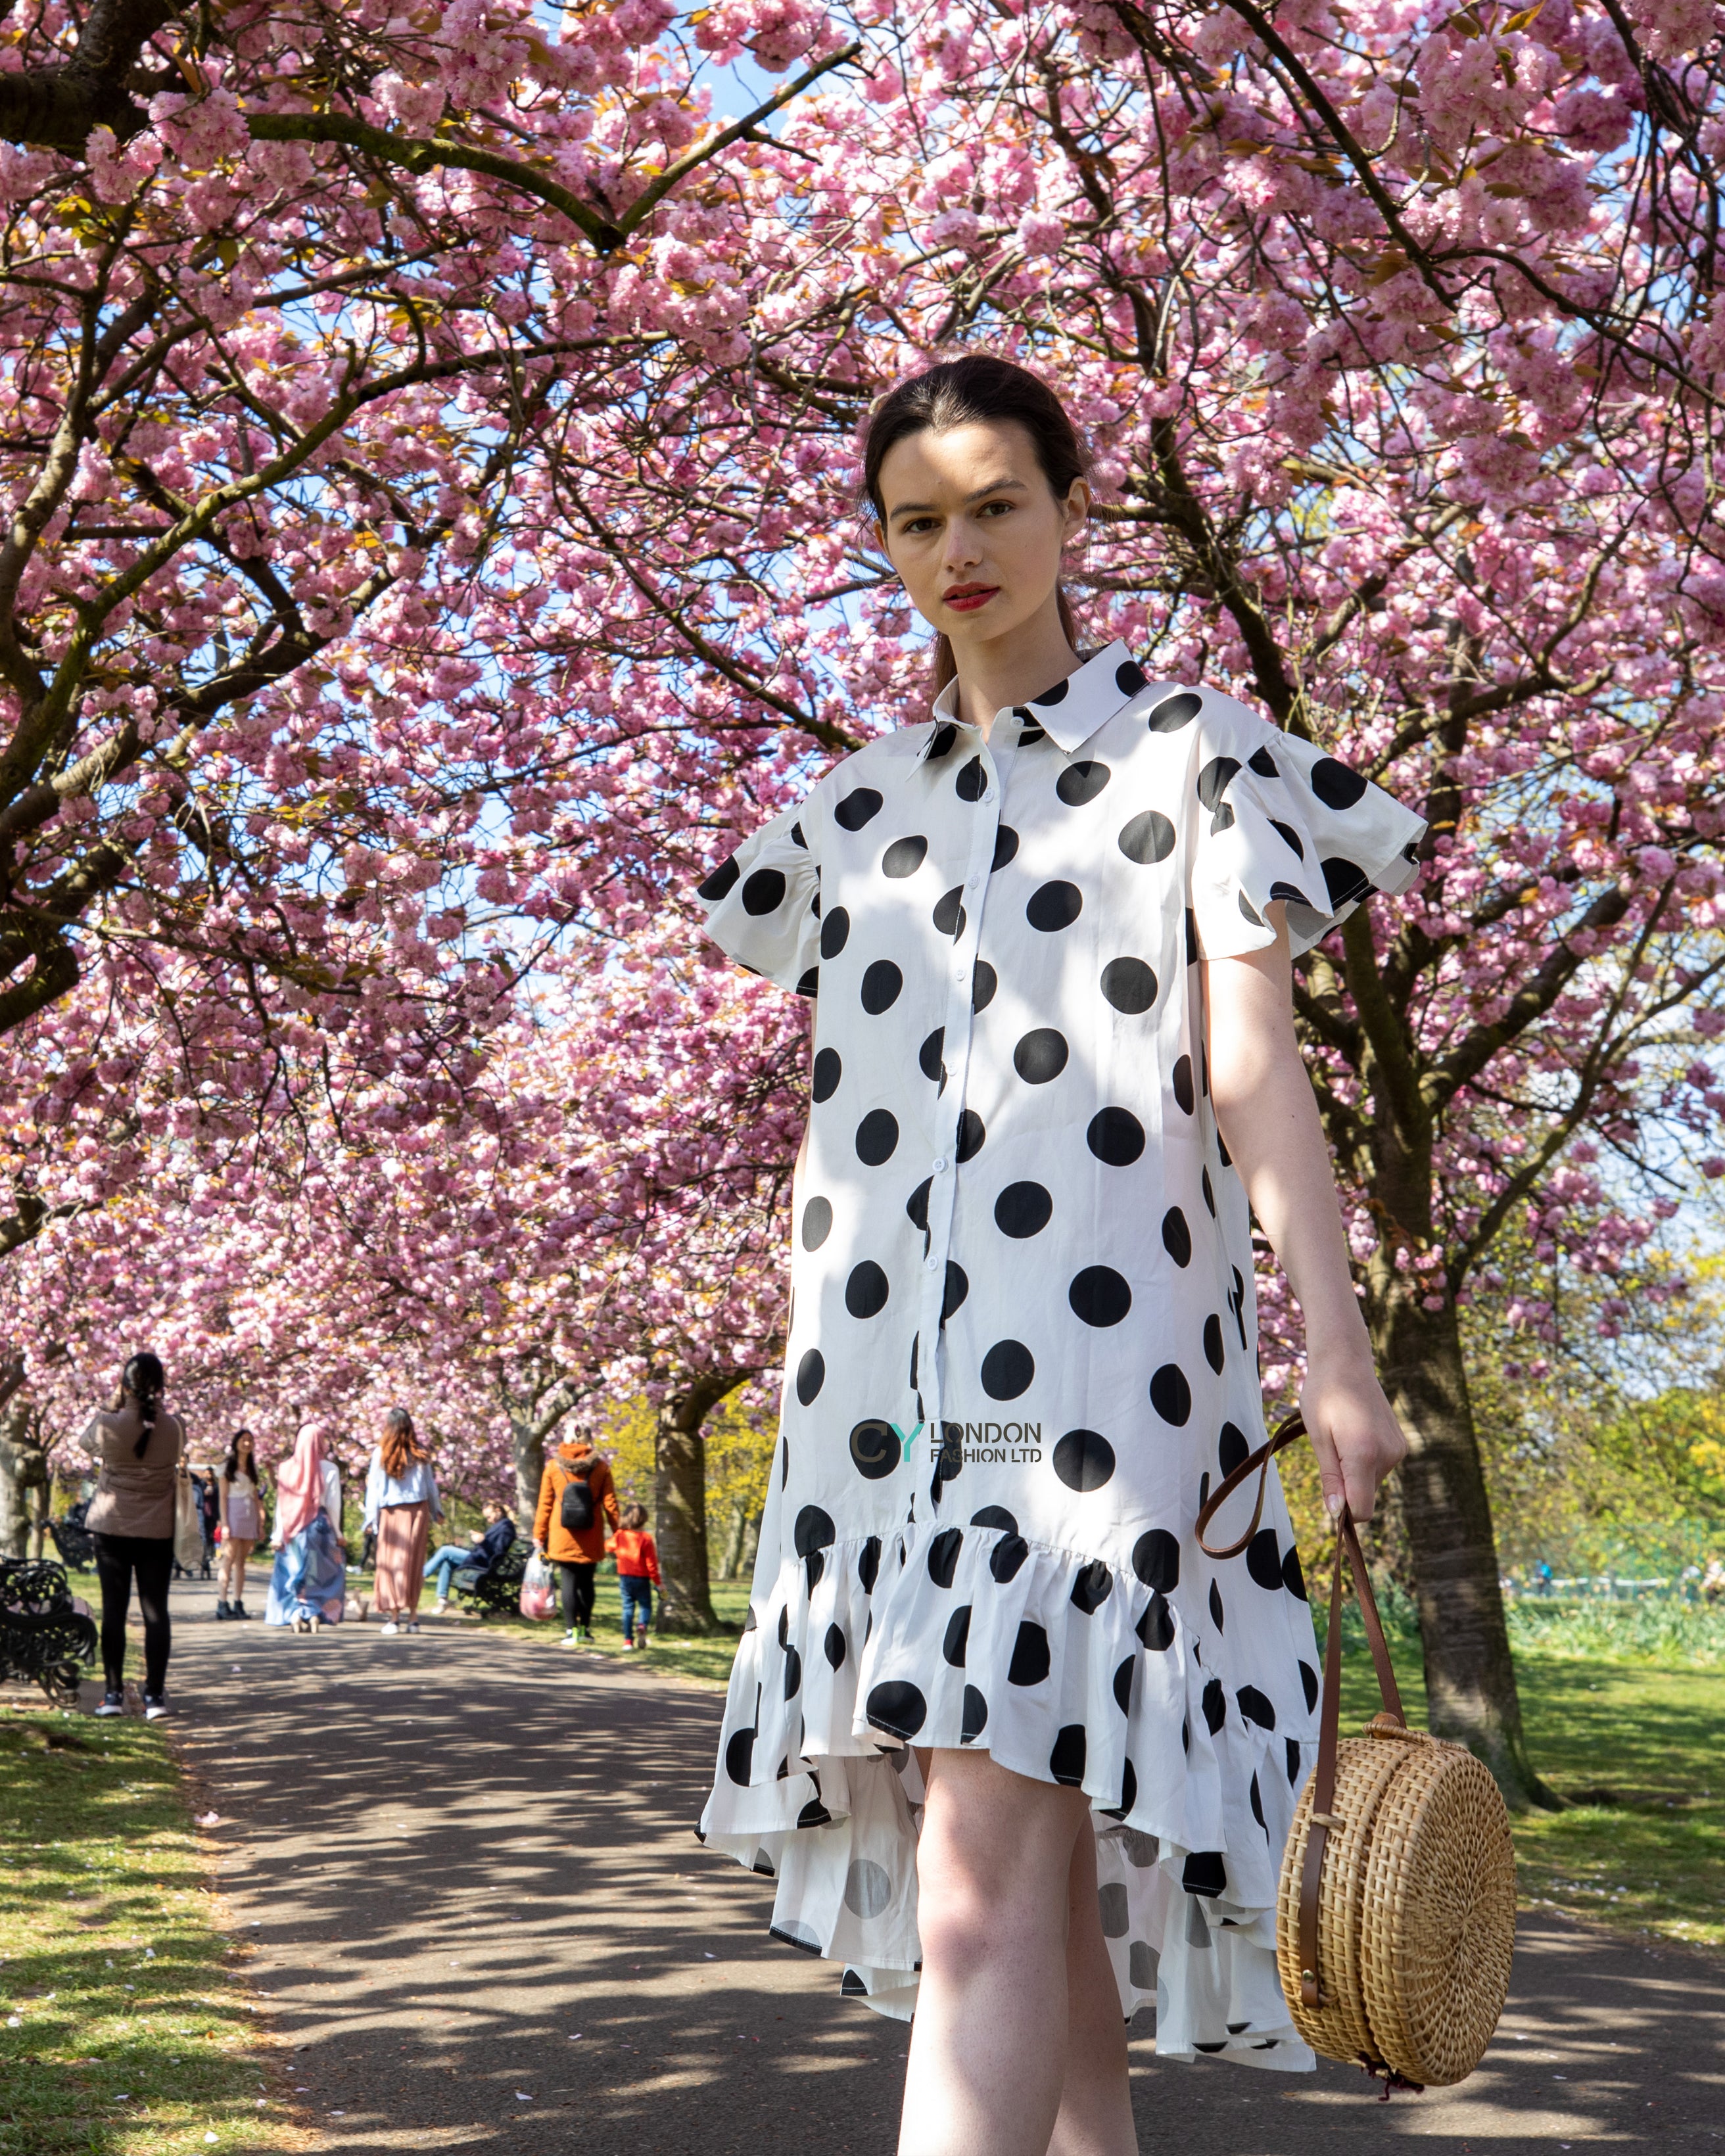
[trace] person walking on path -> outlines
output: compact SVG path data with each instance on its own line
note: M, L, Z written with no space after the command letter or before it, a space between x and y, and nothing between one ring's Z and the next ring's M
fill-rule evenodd
M277 1470L276 1554L266 1604L265 1623L306 1633L341 1622L344 1612L347 1555L341 1537L342 1497L341 1470L323 1424L309 1422L300 1430L292 1455Z
M565 1647L592 1640L591 1624L596 1567L604 1552L607 1522L614 1531L619 1523L619 1512L609 1465L583 1436L566 1440L544 1468L534 1522L533 1546L558 1567Z
M167 1713L166 1681L172 1639L167 1595L173 1565L177 1467L186 1443L182 1419L162 1407L166 1380L162 1363L153 1353L141 1351L126 1362L115 1406L95 1414L83 1433L82 1445L97 1462L96 1487L85 1522L93 1537L102 1608L100 1636L105 1689L95 1713L111 1717L125 1712L124 1677L127 1620L134 1579L144 1628L145 1676L143 1701L146 1717L153 1721Z
M1248 1558L1214 1563L1195 1539L1201 1496L1261 1437L1251 1221L1260 1223L1301 1306L1308 1360L1301 1398L1329 1510L1364 1518L1406 1447L1374 1373L1318 1114L1292 1024L1291 964L1371 896L1413 884L1424 823L1309 739L1281 731L1216 687L1153 680L1122 642L1081 657L1059 573L1091 504L1086 452L1054 393L1021 367L978 354L931 367L873 406L863 460L867 513L911 604L937 632L935 703L839 762L700 886L710 932L731 957L813 1001L812 1114L793 1180L793 1304L780 1445L702 1838L778 1881L774 1933L843 1966L842 1989L912 2023L899 2156L1134 2152L1125 2025L1154 1999L1158 2057L1215 2054L1259 2067L1310 2069L1279 1984L1274 1943L1281 1850L1317 1745L1318 1656L1286 1508L1272 1472Z
M234 1434L226 1457L214 1476L219 1506L218 1599L214 1615L219 1620L248 1618L243 1600L247 1561L262 1533L261 1500L253 1436L244 1427Z
M644 1649L648 1645L653 1605L652 1587L662 1584L655 1537L646 1531L648 1515L639 1502L632 1502L623 1509L619 1529L605 1547L615 1557L619 1585L622 1633L626 1645Z
M442 1614L446 1610L451 1584L458 1574L465 1574L467 1584L490 1572L513 1545L516 1532L515 1524L501 1504L493 1499L482 1507L485 1529L472 1531L468 1545L446 1544L439 1548L424 1568L424 1578L437 1586L436 1614Z
M408 1411L396 1406L385 1417L383 1434L370 1460L365 1500L364 1527L377 1533L373 1606L384 1620L381 1629L385 1635L418 1631L417 1614L425 1577L429 1527L434 1519L441 1523L444 1513L428 1449L418 1440Z

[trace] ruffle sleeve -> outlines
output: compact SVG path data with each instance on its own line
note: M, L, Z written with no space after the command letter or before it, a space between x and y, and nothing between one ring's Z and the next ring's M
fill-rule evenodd
M1200 949L1206 958L1243 955L1274 940L1265 916L1271 904L1284 901L1291 950L1296 957L1312 947L1375 891L1394 895L1409 888L1418 875L1416 850L1425 820L1317 745L1281 732L1232 699L1206 695L1196 780L1198 824L1191 859L1189 896Z
M706 913L707 932L726 952L746 968L796 993L814 997L817 991L819 952L819 870L803 826L810 810L806 804L786 811L757 831L704 879L694 893Z

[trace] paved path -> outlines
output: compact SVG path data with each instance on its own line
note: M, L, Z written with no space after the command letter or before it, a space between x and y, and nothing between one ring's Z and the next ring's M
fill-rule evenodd
M720 1717L716 1693L549 1647L450 1629L385 1640L369 1625L310 1639L211 1620L209 1589L177 1586L172 1681L181 1743L227 1823L217 1830L229 1906L256 1948L249 1965L292 2053L306 2113L341 2156L505 2145L537 2156L891 2156L906 2030L836 1996L832 1971L767 1940L771 1888L692 1840ZM1607 1942L1553 1918L1525 1922L1510 2011L1483 2068L1461 2090L1378 2105L1350 2069L1285 2078L1214 2062L1158 2066L1147 2035L1132 2045L1135 2099L1145 2156L1348 2156L1408 2141L1504 2156L1605 2143L1699 2155L1725 2149L1725 1974L1695 1956Z

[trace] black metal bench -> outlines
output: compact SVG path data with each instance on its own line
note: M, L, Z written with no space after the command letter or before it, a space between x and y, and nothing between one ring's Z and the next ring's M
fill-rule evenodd
M95 1661L99 1638L95 1620L75 1606L63 1567L54 1563L0 1559L0 1681L28 1681L39 1684L53 1704L75 1705L82 1670Z
M51 1519L49 1523L49 1532L63 1563L72 1571L92 1569L95 1563L95 1538L84 1523L89 1506L87 1499L72 1506L63 1519Z
M453 1575L452 1587L463 1601L478 1609L481 1614L518 1615L520 1593L531 1546L526 1539L520 1536L495 1565L475 1577L465 1578L459 1570Z

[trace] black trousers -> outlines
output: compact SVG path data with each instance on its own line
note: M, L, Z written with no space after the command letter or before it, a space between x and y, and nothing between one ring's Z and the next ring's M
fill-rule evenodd
M146 1692L155 1697L163 1692L172 1640L167 1595L174 1562L172 1537L138 1537L97 1533L93 1537L102 1603L100 1640L106 1686L110 1693L122 1691L126 1642L126 1620L134 1577L144 1626Z
M595 1589L596 1564L590 1563L557 1562L560 1576L560 1595L562 1619L566 1630L590 1630Z

